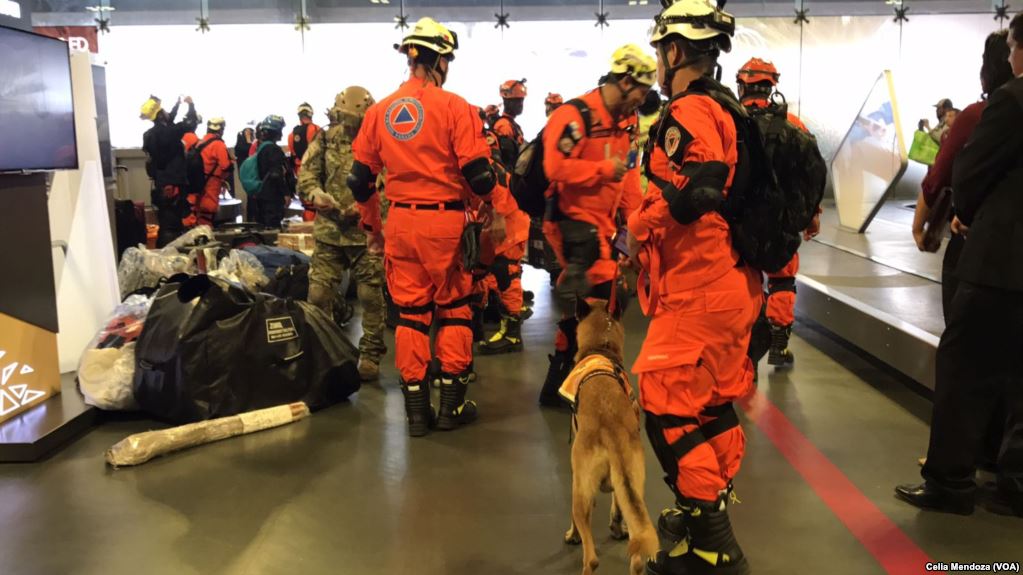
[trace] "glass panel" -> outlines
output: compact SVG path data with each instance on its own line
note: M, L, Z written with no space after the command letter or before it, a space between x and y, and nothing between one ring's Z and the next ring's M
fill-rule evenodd
M885 198L905 171L907 163L905 142L899 124L899 112L891 73L886 71L874 83L865 102L840 146L831 166L831 177L834 188L840 224L844 227L863 232Z

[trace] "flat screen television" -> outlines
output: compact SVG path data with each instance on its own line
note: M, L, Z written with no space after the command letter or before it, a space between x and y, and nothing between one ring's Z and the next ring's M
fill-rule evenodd
M69 48L66 42L37 34L0 26L0 126L0 172L78 169L78 162L71 81Z

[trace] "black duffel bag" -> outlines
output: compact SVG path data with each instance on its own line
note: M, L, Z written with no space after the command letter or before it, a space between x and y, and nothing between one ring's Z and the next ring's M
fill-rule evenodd
M158 291L136 346L136 372L133 385L134 397L142 409L157 418L179 424L215 418L298 401L304 402L314 411L345 400L360 387L357 369L358 352L326 314L306 302L278 298L265 294L251 294L235 284L206 276L197 276L180 283L168 283Z

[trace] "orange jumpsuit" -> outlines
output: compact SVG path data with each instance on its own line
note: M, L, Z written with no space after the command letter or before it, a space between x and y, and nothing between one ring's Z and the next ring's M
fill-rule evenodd
M795 319L796 288L795 279L799 269L799 257L798 252L785 267L777 272L768 274L768 291L766 313L767 318L772 325L783 327L791 326ZM766 108L771 104L765 99L743 99L743 105L747 107ZM787 117L789 122L805 132L809 133L808 129L798 117L790 113Z
M636 152L635 133L629 129L635 125L635 117L624 123L616 123L607 110L598 89L590 92L580 98L590 108L591 124L587 137L582 117L576 106L562 106L552 114L544 131L544 168L551 185L546 196L556 198L558 213L555 218L589 223L597 228L600 255L587 271L587 278L591 286L597 287L612 281L616 275L617 263L612 257L611 241L617 230L616 218L621 210L627 216L639 206L642 197L639 168L629 169L621 181L614 181L614 158L628 163L631 152ZM544 221L544 231L562 267L566 266L563 237L557 221Z
M629 218L629 231L643 246L639 257L649 284L640 283L644 312L653 318L633 371L639 375L642 405L647 414L647 434L677 496L714 502L739 470L746 440L730 403L752 392L753 366L746 353L752 327L762 305L760 275L744 266L737 267L738 256L732 245L728 224L717 211L709 211L686 225L672 215L666 197L685 197L701 186L711 186L726 194L734 176L737 159L736 130L731 116L710 97L696 94L674 99L652 138L656 143L648 160L649 189L640 209ZM725 176L716 184L697 179L701 167L715 167Z
M474 281L474 299L485 307L490 291L498 292L507 315L519 317L523 304L522 271L521 261L524 255L529 233L530 220L528 215L519 209L517 203L508 190L510 175L500 160L500 148L496 135L492 132L484 129L484 134L490 147L492 163L498 176L498 186L504 188L495 198L493 204L495 211L505 216L506 230L506 238L496 246L488 234L483 235L481 241L481 265L485 267L486 274ZM473 207L479 209L478 200Z
M205 146L201 152L207 177L202 196L195 201L194 208L198 224L213 226L219 207L219 200L222 187L226 178L231 171L232 165L226 144L219 135L207 134L200 143L215 140Z
M556 202L557 210L545 220L543 229L561 268L567 270L568 260L560 222L568 220L589 224L596 227L596 246L591 246L589 256L593 261L586 271L586 279L591 288L590 293L581 295L609 299L618 264L613 257L612 240L618 228L616 219L621 211L626 216L638 207L642 197L639 168L629 169L620 181L614 180L614 158L628 163L630 154L638 151L634 132L635 118L617 123L607 109L598 88L580 97L590 110L590 124L588 137L582 114L575 106L562 106L552 113L544 130L544 168L551 185L547 192L548 202ZM574 318L565 318L559 323L554 345L558 352L573 355L575 346ZM563 272L558 280L561 285L568 275Z
M385 229L385 272L388 289L401 315L396 331L396 365L404 382L424 381L431 358L429 334L435 308L439 319L435 350L443 373L457 375L466 373L472 360L472 315L469 305L472 283L471 272L462 265L461 236L468 217L466 202L472 193L461 169L472 162L490 157L490 149L482 134L482 122L464 99L420 79L410 78L395 92L369 108L353 147L354 159L376 174L387 168L385 185L391 205ZM364 227L380 231L379 196L374 193L367 202L359 204ZM499 188L488 196L500 196Z

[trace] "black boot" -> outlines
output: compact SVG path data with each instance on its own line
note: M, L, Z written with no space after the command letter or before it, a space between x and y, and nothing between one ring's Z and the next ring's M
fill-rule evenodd
M674 549L659 552L655 561L648 563L646 572L650 575L747 575L751 572L748 563L734 535L727 512L726 500L723 496L715 502L689 501L679 504L679 510L684 520L688 536L676 545Z
M447 431L472 422L478 417L476 402L468 401L465 398L469 382L469 372L456 376L445 374L441 376L440 405L437 429Z
M522 352L523 346L521 335L521 321L518 317L508 316L502 319L500 330L496 333L488 340L482 343L479 347L479 353L482 355L492 355L504 353Z
M555 355L549 355L550 364L546 378L540 394L539 400L540 406L551 407L567 407L567 403L562 398L559 393L560 388L574 367L575 356L578 350L576 331L579 322L574 317L558 321L558 328L566 337L568 341L568 349L564 351L555 351Z
M686 522L686 515L679 506L663 509L658 520L657 526L659 534L668 541L675 544L682 542L690 534ZM734 486L729 482L723 495L728 503L738 502L738 498L734 494Z
M794 355L788 348L789 339L791 332L791 326L779 326L771 325L771 345L768 356L768 364L774 366L784 366L794 364Z
M549 368L544 384L540 393L539 400L540 405L546 407L568 407L567 403L561 396L559 392L561 386L574 367L574 363L567 352L556 351L554 355L548 355L550 363Z
M401 387L404 394L406 413L409 429L409 435L413 437L421 437L427 435L436 422L434 412L430 402L429 389L425 383L420 381L402 382Z

